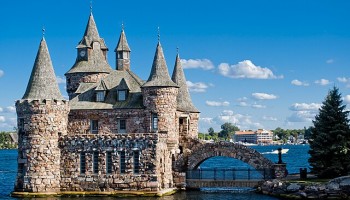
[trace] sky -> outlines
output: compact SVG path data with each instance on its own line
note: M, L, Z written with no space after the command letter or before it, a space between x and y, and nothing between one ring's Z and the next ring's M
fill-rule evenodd
M172 73L178 46L193 104L200 110L199 130L206 133L210 126L217 132L223 123L229 122L244 130L262 128L272 130L278 127L286 129L298 129L311 126L312 122L329 90L334 86L338 87L349 109L350 101L350 1L316 0L258 0L232 1L222 0L210 1L206 0L196 1L185 0L157 1L130 0L126 1L102 0L56 0L38 1L17 0L1 2L0 11L0 131L12 130L16 125L15 101L22 98L26 88L42 35L42 28L45 27L45 36L57 78L62 94L66 96L64 75L73 65L77 56L76 47L83 36L90 12L90 4L100 36L105 40L109 49L108 56L109 64L115 69L115 49L123 23L128 42L131 49L131 70L144 80L148 78L150 72L158 38L158 28L170 75Z

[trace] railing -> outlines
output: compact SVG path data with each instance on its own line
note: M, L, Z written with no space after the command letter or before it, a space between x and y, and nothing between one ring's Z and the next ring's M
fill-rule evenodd
M236 169L230 168L232 169L212 168L204 168L202 169L190 170L186 172L186 179L196 179L225 180L263 180L270 179L273 175L273 170L271 169L250 169L252 168L244 169Z

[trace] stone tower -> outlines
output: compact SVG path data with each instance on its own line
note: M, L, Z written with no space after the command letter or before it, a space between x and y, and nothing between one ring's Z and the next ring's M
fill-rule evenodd
M15 191L40 192L56 192L60 190L60 150L58 144L59 136L67 134L67 124L69 108L67 100L64 100L59 90L46 42L44 38L42 38L26 91L22 99L16 102L17 119L19 136L18 147L18 171L15 186Z
M143 103L146 110L147 119L149 119L149 132L158 132L159 141L157 145L157 175L159 186L162 189L172 187L173 182L172 171L172 158L175 153L175 151L178 147L178 133L174 125L176 122L176 115L178 87L170 78L168 71L161 44L158 42L156 50L150 75L146 83L142 87Z
M116 55L116 70L130 70L130 53L131 51L127 42L127 40L125 34L124 29L122 29L117 46L115 49Z
M71 69L65 74L66 78L67 86L67 92L70 99L74 98L79 92L78 88L79 88L80 83L96 83L102 78L106 77L112 70L110 66L107 61L107 53L108 49L103 39L99 35L95 21L91 12L89 18L84 35L82 39L79 43L77 47L77 57L75 63Z

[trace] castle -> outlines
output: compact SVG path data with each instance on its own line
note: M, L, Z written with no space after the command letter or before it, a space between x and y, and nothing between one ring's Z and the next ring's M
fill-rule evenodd
M179 55L177 55L171 79L159 39L156 49L148 81L141 80L131 69L131 51L123 28L121 31L119 41L115 49L116 63L115 70L110 66L107 60L107 47L104 40L100 37L92 13L89 17L85 32L77 47L77 57L74 64L65 75L69 100L65 100L59 90L45 38L41 40L26 92L22 98L16 102L17 118L19 135L18 154L18 171L15 186L15 192L43 193L57 193L67 191L97 191L101 192L126 191L141 191L158 192L175 188L177 183L173 166L175 161L188 147L187 138L197 138L199 113L191 101Z

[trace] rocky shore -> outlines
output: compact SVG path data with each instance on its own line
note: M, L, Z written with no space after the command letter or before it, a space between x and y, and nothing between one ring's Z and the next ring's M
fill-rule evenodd
M264 194L273 196L284 199L350 199L350 176L346 176L342 177L336 178L326 182L312 181L308 179L302 180L287 180L289 179L281 180L276 179L267 181L261 184L258 188L258 192Z

